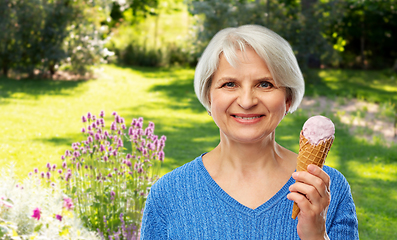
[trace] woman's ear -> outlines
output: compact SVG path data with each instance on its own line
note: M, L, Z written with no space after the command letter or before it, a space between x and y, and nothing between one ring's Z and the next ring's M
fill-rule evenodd
M288 113L291 105L291 99L289 98L287 98L286 103L286 113Z

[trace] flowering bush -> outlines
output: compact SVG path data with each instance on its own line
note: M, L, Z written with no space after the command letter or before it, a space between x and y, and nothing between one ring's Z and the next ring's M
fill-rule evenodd
M111 124L109 130L105 130L104 112L102 110L98 117L90 113L82 117L83 127L81 132L85 135L86 140L72 144L72 150L67 150L62 157L63 163L59 169L56 165L47 164L47 171L39 173L38 169L34 170L35 176L45 179L48 186L56 184L58 180L68 195L72 197L75 210L88 228L97 231L103 239L138 239L144 203L151 185L158 179L158 171L164 158L165 135L160 138L154 134L154 123L149 122L148 127L143 128L143 118L134 119L128 129L124 119L114 112L114 120ZM131 150L127 149L124 145L125 140L130 142Z
M74 239L99 239L98 234L89 231L83 227L83 223L73 212L71 208L65 207L65 197L60 189L54 183L52 187L44 187L39 178L32 176L23 180L22 184L18 183L13 174L13 166L11 165L6 172L5 168L1 170L0 181L0 239Z

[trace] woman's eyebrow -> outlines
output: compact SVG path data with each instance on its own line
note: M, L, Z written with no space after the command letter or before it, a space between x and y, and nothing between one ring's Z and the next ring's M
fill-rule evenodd
M262 77L264 78L260 78L255 81L273 81L274 83L274 79L271 77Z
M223 77L217 80L218 81L237 81L237 79L232 77Z

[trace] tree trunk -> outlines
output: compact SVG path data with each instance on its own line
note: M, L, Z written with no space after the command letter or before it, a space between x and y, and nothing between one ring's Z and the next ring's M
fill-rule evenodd
M360 43L360 47L361 65L363 70L367 69L367 67L365 55L365 34L364 27L365 27L364 23L364 19L363 17L361 24L361 32Z
M3 74L3 76L8 77L8 73L9 69L6 63L3 62L2 70Z

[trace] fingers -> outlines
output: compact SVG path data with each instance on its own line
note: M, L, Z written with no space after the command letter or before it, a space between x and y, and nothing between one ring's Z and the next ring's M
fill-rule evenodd
M308 172L295 172L291 175L296 181L290 188L291 193L287 197L291 200L296 202L300 208L304 211L310 211L318 214L322 212L327 208L330 203L331 196L330 195L330 177L322 169L317 166L313 165L308 165Z
M314 190L316 190L321 197L328 197L329 195L330 179L329 175L322 170L322 169L312 164L308 166L308 172L297 172L293 173L292 177L296 180L295 187L298 187L293 191L299 192L305 195L309 194L311 195L315 194Z

